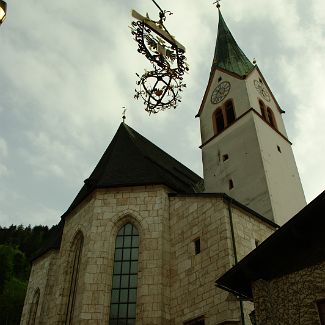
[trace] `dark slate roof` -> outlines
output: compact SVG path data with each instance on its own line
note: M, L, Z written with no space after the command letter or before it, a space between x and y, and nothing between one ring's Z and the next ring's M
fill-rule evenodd
M185 193L192 193L196 191L198 184L202 182L202 178L196 174L172 157L141 135L126 124L122 122L117 132L92 173L89 178L85 180L85 184L80 191L65 214L69 213L73 209L85 199L92 191L96 189L129 186L154 185L165 185L178 192Z
M258 279L270 280L305 268L319 263L325 261L325 237L324 233L325 225L325 190L315 199L272 235L253 251L216 281L216 285L237 295L245 297L252 298L252 293L251 284Z
M35 255L32 260L36 259L47 252L53 249L59 249L64 225L64 217L82 202L90 193L96 189L127 186L156 185L165 185L169 187L173 190L180 193L194 193L199 190L203 182L202 178L196 174L172 157L134 130L125 123L121 123L113 139L106 150L89 178L85 180L85 184L81 189L68 209L63 215L60 223L50 236L48 241Z
M220 10L219 11L219 19L217 40L216 44L214 57L212 67L212 71L216 68L220 68L232 73L234 73L242 77L246 75L253 70L254 66L249 60L244 53L239 47L227 26L224 20Z

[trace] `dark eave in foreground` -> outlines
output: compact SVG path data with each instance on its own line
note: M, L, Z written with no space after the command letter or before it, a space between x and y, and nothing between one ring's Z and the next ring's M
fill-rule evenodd
M216 281L216 285L240 296L252 299L252 290L251 286L254 281L261 279L268 281L303 269L305 268L325 261L325 238L324 234L325 224L325 190L315 199L248 255Z

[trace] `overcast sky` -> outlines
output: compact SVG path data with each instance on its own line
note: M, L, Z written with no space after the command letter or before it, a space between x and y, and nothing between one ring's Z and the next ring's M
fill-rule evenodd
M8 18L0 28L0 199L0 225L21 224L55 224L68 207L104 152L120 124L123 106L127 106L127 121L129 125L196 172L202 176L200 145L199 120L195 119L207 82L214 50L218 21L218 13L212 0L157 0L162 7L175 13L166 20L167 29L186 47L190 72L184 79L187 85L182 102L177 109L149 116L144 110L142 102L133 99L137 72L141 74L151 67L137 51L137 45L130 34L131 8L143 14L148 12L151 18L158 19L158 11L151 0L130 1L94 0L90 2L83 0L55 1L45 0L14 1L6 0L8 5ZM222 0L223 16L239 45L250 59L256 58L260 68L285 113L284 117L289 137L294 144L293 149L308 202L323 191L325 182L325 105L324 101L325 85L325 0L304 1L300 0Z

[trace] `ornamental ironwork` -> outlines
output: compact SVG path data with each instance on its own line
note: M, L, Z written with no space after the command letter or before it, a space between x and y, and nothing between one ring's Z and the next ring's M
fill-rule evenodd
M181 99L180 93L186 86L183 82L184 73L189 70L186 60L185 53L185 47L178 42L168 31L164 25L166 18L166 14L173 14L168 11L164 11L155 3L160 10L159 21L151 20L147 13L146 18L133 10L131 15L139 21L132 21L131 28L131 32L135 40L138 44L138 52L144 55L148 59L154 69L146 72L141 76L137 74L139 80L137 81L138 89L135 90L135 99L142 99L146 107L145 110L150 113L158 113L159 111L171 108L176 108Z

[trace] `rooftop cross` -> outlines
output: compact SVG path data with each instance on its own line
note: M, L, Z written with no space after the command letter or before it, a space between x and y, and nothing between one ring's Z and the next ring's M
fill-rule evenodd
M220 6L220 1L222 0L217 0L212 4L216 4L216 6L219 10Z
M123 124L125 122L126 118L126 111L127 109L125 107L121 107L124 109L122 114Z

